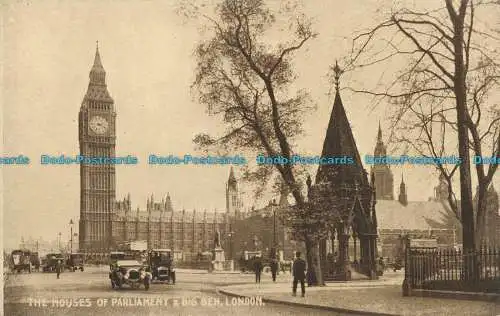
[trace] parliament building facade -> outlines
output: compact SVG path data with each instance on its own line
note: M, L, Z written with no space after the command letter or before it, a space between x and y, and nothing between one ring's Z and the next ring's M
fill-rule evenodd
M289 206L286 194L282 195L277 206L270 206L261 210L244 213L236 178L231 168L226 186L226 209L222 211L177 210L173 207L170 195L157 199L152 195L148 198L145 209L133 209L130 194L121 200L116 200L115 165L90 165L82 164L80 168L80 202L79 249L83 252L103 255L130 241L146 240L149 248L169 248L181 256L183 260L191 260L201 253L214 250L217 231L222 237L221 242L228 258L236 259L244 250L263 250L276 246L285 252L285 257L292 257L294 250L303 248L301 244L291 240L288 231L276 218ZM398 251L402 234L424 238L435 237L441 245L455 245L460 242L461 227L459 222L452 213L447 203L448 188L444 178L440 178L433 197L427 201L408 201L406 185L402 175L397 198L394 192L394 179L390 165L373 165L371 173L374 177L377 211L378 254L385 257L393 257ZM79 115L79 142L81 156L114 157L116 140L116 113L114 103L107 89L105 71L97 48L89 79L88 90L82 102ZM500 216L498 212L498 195L492 186L488 189L487 236L488 244L499 244ZM386 156L387 152L379 125L374 157ZM337 240L331 239L327 248L334 252L333 247ZM345 129L351 129L346 122Z
M80 164L80 201L79 248L81 252L103 256L129 242L140 240L147 241L148 248L170 248L185 260L190 260L199 254L214 249L215 236L219 231L221 236L227 236L231 230L231 221L241 216L242 205L237 182L232 168L226 186L226 210L220 211L175 210L169 194L156 201L153 195L147 200L146 209L133 209L130 194L121 200L116 201L116 173L114 164L98 165ZM105 71L97 48L93 65L90 72L88 88L81 105L79 115L79 133L80 155L88 157L114 157L116 141L116 113L114 102L107 89Z

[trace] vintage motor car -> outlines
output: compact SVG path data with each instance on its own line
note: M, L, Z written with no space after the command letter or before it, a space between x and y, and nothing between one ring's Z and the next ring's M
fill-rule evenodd
M173 252L169 249L154 249L148 253L148 269L152 274L152 281L157 281L170 283L175 285L176 278L173 259Z
M121 251L113 251L111 252L110 253L109 260L110 270L112 271L117 261L126 259L126 253Z
M31 252L30 256L30 260L32 267L35 271L39 272L39 271L41 264L40 257L38 252Z
M51 254L47 254L44 263L42 270L44 272L55 272L58 261L62 264L63 268L64 266L64 262L65 262L64 258L62 254L54 253L49 253Z
M14 250L11 254L11 267L12 271L16 271L19 273L23 271L25 271L31 273L32 271L32 266L30 258L31 254L31 252L26 250Z
M66 268L71 271L74 272L77 270L84 271L84 255L80 253L70 253L66 263Z
M121 288L126 285L132 288L138 288L142 285L144 286L145 290L149 290L150 285L152 277L151 273L146 271L146 267L140 262L135 260L117 260L113 265L112 271L109 274L109 279L110 279L112 288L115 289Z

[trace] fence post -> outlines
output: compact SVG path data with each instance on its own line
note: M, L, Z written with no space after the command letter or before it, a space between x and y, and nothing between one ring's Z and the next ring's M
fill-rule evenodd
M405 246L405 267L404 265L405 273L405 277L402 286L403 296L411 296L411 290L412 279L411 281L412 275L411 270L412 264L411 260L412 260L410 252L411 251L410 246L410 240L409 238L405 238L404 242Z

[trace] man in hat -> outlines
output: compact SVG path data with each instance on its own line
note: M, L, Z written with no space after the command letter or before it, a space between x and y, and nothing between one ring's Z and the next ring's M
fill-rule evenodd
M306 296L305 295L305 277L306 263L301 257L301 252L297 250L296 254L296 258L293 263L293 269L292 267L293 275L293 296L296 296L297 286L298 282L302 283L301 284L301 289L302 297Z

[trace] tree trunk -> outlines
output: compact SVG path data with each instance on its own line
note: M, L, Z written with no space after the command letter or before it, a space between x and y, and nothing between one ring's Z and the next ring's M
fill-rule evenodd
M487 205L486 201L487 197L487 191L485 186L479 185L477 194L476 217L475 235L476 243L476 248L478 249L485 244L486 209Z
M462 0L458 13L452 7L451 1L447 1L447 5L454 28L454 36L453 41L455 54L454 85L454 91L456 98L457 121L458 135L458 147L459 155L462 160L459 167L460 173L461 213L463 236L463 248L464 254L469 254L465 261L465 277L468 279L474 279L475 256L472 255L476 247L474 223L475 224L472 192L469 149L468 120L466 89L466 74L464 50L464 30L465 12L467 7L468 1Z
M311 240L310 242L309 236L306 235L305 238L306 255L307 269L306 278L308 282L309 280L311 272L312 274L313 268L312 270L313 264L313 254L312 250L313 248L313 244Z
M454 28L454 46L455 54L454 89L456 100L459 156L461 157L462 161L459 168L460 172L461 213L463 232L463 245L464 249L475 249L475 238L474 219L473 202L471 182L469 139L467 124L468 119L466 92L466 71L464 61L463 43L464 33L464 16L463 11L467 6L467 1L463 1L457 15L454 11L450 13Z
M321 260L319 244L319 242L314 249L315 249L315 258L316 264L314 265L315 269L316 278L317 284L315 284L319 286L323 286L325 285L324 281L324 277L322 273Z

